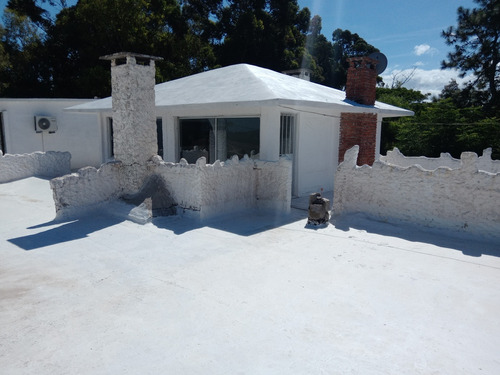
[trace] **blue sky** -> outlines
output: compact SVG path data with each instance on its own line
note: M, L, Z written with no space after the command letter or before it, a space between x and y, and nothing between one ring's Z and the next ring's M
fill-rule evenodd
M376 47L388 57L388 67L382 75L385 82L389 85L393 82L394 78L401 79L413 72L412 78L405 86L434 94L438 94L444 86L454 77L460 82L465 81L456 77L458 73L451 70L440 70L440 63L453 48L444 44L444 40L440 35L441 31L452 25L456 25L458 7L472 8L476 6L473 0L385 0L381 1L373 0L298 0L300 7L308 7L313 15L319 14L322 19L322 32L330 41L332 32L337 28L346 29L358 34L368 42ZM7 0L0 0L0 11L5 7ZM74 4L76 0L69 0L67 4Z
M471 0L386 0L382 1L368 0L298 0L300 7L308 7L313 15L318 14L322 19L322 32L330 41L332 32L337 28L346 29L359 35L386 55L388 59L388 67L382 75L386 83L390 85L395 74L397 78L402 78L416 68L413 77L405 86L434 94L438 94L451 78L457 77L457 73L451 70L440 70L440 63L453 48L446 45L441 35L441 31L452 25L456 25L458 7L473 8L477 5Z

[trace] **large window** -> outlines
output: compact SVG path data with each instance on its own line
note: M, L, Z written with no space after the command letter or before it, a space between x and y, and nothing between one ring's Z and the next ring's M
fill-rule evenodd
M195 163L198 158L203 156L207 158L207 162L212 163L216 160L224 161L236 154L241 159L245 154L253 158L257 158L259 153L260 137L260 118L247 117L245 118L215 118L193 119L180 119L180 142L181 158L185 158L190 163Z

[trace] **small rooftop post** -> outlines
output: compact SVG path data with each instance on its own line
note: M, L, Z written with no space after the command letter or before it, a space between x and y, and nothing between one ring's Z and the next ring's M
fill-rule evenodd
M155 104L155 62L163 58L148 55L124 52L103 56L99 59L111 61L112 104L113 116L113 138L115 159L120 161L125 165L144 165L153 156L157 154L157 142Z

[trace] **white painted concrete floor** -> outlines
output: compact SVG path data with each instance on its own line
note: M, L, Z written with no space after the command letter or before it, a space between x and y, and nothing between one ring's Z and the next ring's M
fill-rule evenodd
M296 209L287 217L250 213L197 225L180 217L161 218L143 226L104 212L69 222L54 222L54 207L48 181L32 178L0 185L0 373L5 374L378 374L500 374L500 244L454 233L381 223L357 216L342 219L326 227L307 228L307 213Z

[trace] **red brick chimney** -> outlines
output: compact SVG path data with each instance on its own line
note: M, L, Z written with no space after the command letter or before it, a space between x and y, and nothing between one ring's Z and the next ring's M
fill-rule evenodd
M368 164L372 165L375 160L376 150L377 122L377 115L372 113L351 113L341 113L340 129L339 152L339 163L343 161L345 152L355 145L359 145L358 165ZM348 59L350 65L347 73L346 92L346 100L355 102L362 105L371 106L375 105L377 71L376 70L377 60L371 58L367 56L353 57Z
M376 66L378 61L367 56L362 56L358 57L347 58L350 65L347 73L346 92L346 100L354 101L360 104L371 106L375 104L376 90L376 83L377 75Z

